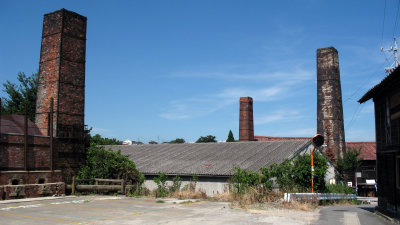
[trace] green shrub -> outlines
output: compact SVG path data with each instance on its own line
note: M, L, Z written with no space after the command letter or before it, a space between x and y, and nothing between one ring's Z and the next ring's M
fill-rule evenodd
M157 197L165 197L167 195L168 191L168 190L166 182L168 178L165 173L163 173L159 172L159 175L153 179L154 181L157 185Z
M305 155L300 155L294 159L293 164L293 175L294 181L298 189L305 191L305 189L310 189L312 185L311 184L311 154L303 154ZM321 192L325 192L325 175L328 168L327 159L321 154L315 151L314 156L314 190Z
M125 184L132 185L137 184L139 187L144 181L144 176L136 168L135 164L126 156L121 155L120 151L114 152L111 150L106 150L102 147L98 147L93 145L88 148L86 162L79 172L77 176L78 179L91 179L95 178L112 179L123 179L125 182Z
M286 160L280 164L273 164L269 167L260 168L261 175L261 181L260 179L260 174L255 172L242 170L241 168L236 167L232 179L234 192L242 194L251 187L253 189L257 187L258 192L265 194L266 191L271 191L273 183L272 178L276 178L276 181L282 191L288 192L297 191L310 191L311 187L311 158L310 154L299 155L292 160ZM322 193L325 189L325 175L328 168L327 160L321 153L314 153L314 189ZM257 186L261 182L261 186Z
M175 192L180 191L181 186L182 182L182 180L179 176L175 176L173 179L173 183L171 187L170 188L170 192L173 192L171 193Z
M250 171L245 171L238 167L235 167L235 171L233 176L232 179L234 191L235 192L239 194L243 194L245 190L246 190L250 187L253 187L257 185L258 184L259 176L257 173Z
M326 185L326 192L329 193L336 193L351 194L355 194L355 193L354 189L343 184L330 184Z
M360 157L359 156L362 148L361 146L358 150L354 148L350 149L349 149L344 153L343 157L339 156L338 157L336 167L335 166L336 172L336 177L335 177L338 183L342 183L342 182L346 183L348 180L349 174L354 174L356 171L361 165L362 158Z

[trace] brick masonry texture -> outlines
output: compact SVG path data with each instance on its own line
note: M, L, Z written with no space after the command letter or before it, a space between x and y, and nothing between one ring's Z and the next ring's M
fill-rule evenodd
M240 104L239 133L239 141L254 141L254 134L253 113L253 99L250 97L241 97L240 100Z
M332 47L317 49L317 133L322 134L325 139L325 144L327 145L326 154L331 160L335 161L339 155L342 156L346 149L345 142L343 119L343 114L342 99L340 77L338 53L336 49Z
M63 9L44 15L39 71L38 92L37 97L36 122L43 135L47 135L48 126L47 121L50 104L50 98L54 99L54 137L79 138L83 138L84 122L84 104L85 82L85 62L86 40L86 17L64 9Z
M2 134L0 142L0 169L3 171L20 170L24 170L24 135L14 134ZM49 137L35 136L28 136L28 150L27 154L28 166L28 170L50 170L50 141Z
M57 183L36 184L20 185L4 185L0 186L0 194L1 200L7 200L21 198L27 198L40 197L56 195L61 195L65 194L65 185L62 181Z
M36 110L36 122L43 135L48 135L48 114L50 107L50 98L54 99L53 133L56 138L54 155L55 161L55 168L63 170L64 181L69 182L74 174L76 174L85 161L85 149L83 140L84 124L85 82L86 24L87 20L85 16L63 9L44 15L41 52L40 56L39 75Z

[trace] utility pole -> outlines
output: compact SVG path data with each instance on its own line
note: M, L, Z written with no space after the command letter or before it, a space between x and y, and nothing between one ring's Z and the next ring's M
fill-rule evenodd
M383 52L393 52L394 58L394 64L391 65L391 67L384 68L387 75L388 75L395 70L394 69L398 67L399 65L398 54L397 41L395 36L394 38L394 46L390 46L390 48L388 49L384 49L382 46L380 50Z

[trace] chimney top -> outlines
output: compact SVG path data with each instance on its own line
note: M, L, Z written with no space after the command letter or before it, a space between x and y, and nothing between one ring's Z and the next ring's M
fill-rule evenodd
M253 102L253 99L250 97L240 97L240 102Z

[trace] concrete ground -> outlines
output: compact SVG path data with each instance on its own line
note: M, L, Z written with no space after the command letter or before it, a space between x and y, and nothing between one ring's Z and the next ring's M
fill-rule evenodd
M364 214L349 214L349 216L343 212L348 212L358 207L350 206L343 211L341 208L329 210L331 207L322 208L321 213L317 210L310 212L282 209L276 209L260 210L254 209L248 210L232 208L231 203L223 202L216 202L192 200L188 201L173 199L157 199L102 196L82 196L80 197L50 198L34 199L30 200L0 201L0 224L16 224L20 225L27 224L31 225L40 224L361 224L359 223L354 223L354 215L365 216ZM383 218L373 215L367 219L373 218L380 222ZM346 216L348 217L340 217L341 213ZM385 223L374 223L377 224L387 224Z
M320 213L319 220L314 224L334 225L338 224L371 225L387 225L394 224L392 221L388 220L381 216L374 213L374 209L377 204L369 204L367 205L361 205L357 206L353 205L341 205L325 207L321 208Z

